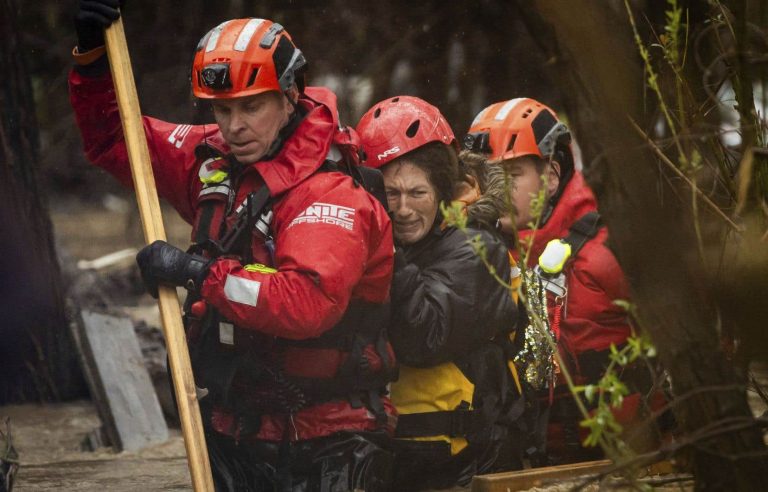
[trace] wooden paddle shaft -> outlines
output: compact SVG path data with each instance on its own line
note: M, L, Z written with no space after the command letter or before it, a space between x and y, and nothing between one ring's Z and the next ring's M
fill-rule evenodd
M156 240L165 240L166 237L144 129L122 21L119 17L105 32L106 46L115 88L145 239L148 244ZM175 288L169 286L159 285L159 305L179 413L194 491L214 492L213 483L188 349L182 324L180 307Z

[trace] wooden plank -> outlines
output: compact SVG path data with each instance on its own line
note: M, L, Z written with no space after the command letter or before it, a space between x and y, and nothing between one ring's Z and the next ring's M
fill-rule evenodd
M472 482L471 491L476 492L510 492L530 489L555 480L570 480L587 475L600 473L612 465L611 460L594 461L548 467L535 468L517 471L475 476Z
M89 311L82 311L79 338L89 384L107 435L116 451L136 451L150 445L165 442L168 438L168 430L153 386L144 362L131 320Z
M150 158L122 21L121 16L105 30L106 47L117 98L145 239L148 245L156 240L166 239ZM193 487L196 492L206 492L214 490L204 433L184 330L182 324L179 302L175 288L160 284L158 288L158 298L166 345L182 430L184 436Z

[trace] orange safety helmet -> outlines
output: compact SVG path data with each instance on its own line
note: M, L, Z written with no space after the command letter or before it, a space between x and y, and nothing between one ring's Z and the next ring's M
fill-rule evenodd
M293 43L290 36L281 25L265 19L253 18L227 20L207 33L200 41L196 49L192 72L192 83L193 93L196 97L206 99L233 98L253 95L269 91L285 92L295 84L303 91L303 76L307 63L302 53Z
M447 121L436 107L419 98L410 96L399 96L386 99L374 105L363 115L356 128L361 140L361 144L366 154L365 166L378 168L407 153L432 142L440 142L446 145L456 145L455 136Z
M528 98L518 98L492 104L478 113L463 141L463 148L488 155L491 161L500 161L528 155L534 155L546 160L550 159L554 154L558 144L564 145L570 154L571 135L566 125L559 121L554 111L536 100Z

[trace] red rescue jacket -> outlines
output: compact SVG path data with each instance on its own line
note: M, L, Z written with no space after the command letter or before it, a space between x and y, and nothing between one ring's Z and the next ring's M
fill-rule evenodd
M562 355L577 356L588 350L601 351L608 349L612 343L619 345L625 342L631 331L625 310L612 302L618 299L629 299L629 293L625 278L615 257L605 244L608 237L607 228L602 227L595 237L586 242L566 268L568 293L565 318L560 323L560 347L570 353ZM597 209L596 199L585 183L582 174L577 171L566 186L549 219L544 226L535 231L529 230L520 231L520 240L524 245L533 234L529 265L533 268L550 240L567 237L572 224L587 213Z
M247 270L236 258L217 258L201 289L201 298L240 330L251 331L267 337L300 341L314 339L326 333L340 321L351 302L387 304L393 264L393 244L389 218L383 207L348 176L339 172L319 172L334 142L353 143L354 138L339 127L335 96L324 88L307 88L298 103L307 113L275 157L249 165L234 186L232 210L264 183L269 187L273 217L271 225L274 242L274 273ZM203 187L198 175L202 160L196 153L202 144L225 154L229 151L216 125L179 125L144 116L143 121L159 195L167 200L189 224L195 224L199 209L199 195ZM111 173L126 186L133 186L111 76L86 77L73 70L69 78L70 96L89 160ZM340 431L371 430L379 427L370 411L341 398L314 404L289 417L282 415L262 415L259 430L252 438L279 441L287 435L292 439L310 439ZM297 355L283 362L299 374L330 372L315 359ZM213 428L231 434L233 415L218 408L212 415ZM266 262L258 250L262 246L254 244L254 257ZM383 404L388 414L395 412L386 397Z

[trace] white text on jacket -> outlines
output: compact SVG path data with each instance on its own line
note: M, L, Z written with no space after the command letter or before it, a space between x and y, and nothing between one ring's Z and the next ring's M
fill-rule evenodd
M336 225L349 230L353 230L355 210L354 208L346 207L327 203L315 202L297 217L289 224L288 228L298 224L307 223L313 224L320 223Z

